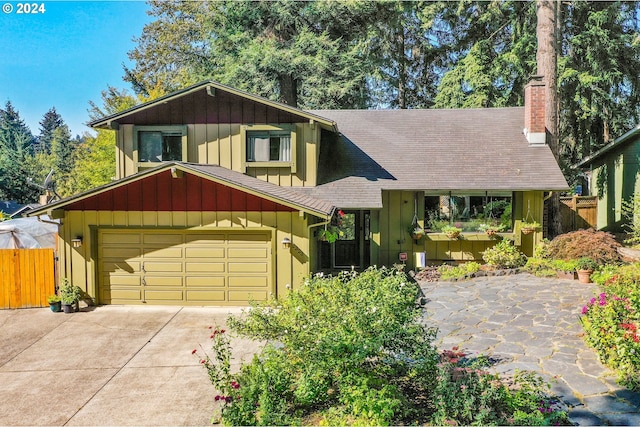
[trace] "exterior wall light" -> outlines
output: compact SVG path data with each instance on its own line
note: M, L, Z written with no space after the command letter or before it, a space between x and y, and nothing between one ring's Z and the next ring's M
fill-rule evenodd
M291 247L291 241L288 237L284 237L282 241L283 248L287 249Z
M72 244L72 245L74 248L78 248L82 247L82 236L79 236L71 240Z

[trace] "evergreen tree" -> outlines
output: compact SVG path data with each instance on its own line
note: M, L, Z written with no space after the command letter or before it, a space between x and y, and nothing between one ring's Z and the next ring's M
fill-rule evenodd
M25 166L33 156L33 146L35 139L28 127L20 117L19 113L13 106L9 100L4 109L0 109L0 198L14 200L19 203L32 203L37 201L39 192L35 187L28 185L28 171Z
M37 143L35 145L35 152L49 154L51 151L52 141L55 130L64 124L64 122L60 114L59 115L54 106L48 111L47 111L40 122L40 133L37 139Z
M137 39L138 45L128 56L136 63L134 69L125 69L125 79L131 83L137 92L147 95L150 89L163 85L166 92L201 80L210 79L269 98L304 108L363 108L368 104L367 81L370 67L367 61L365 37L371 21L378 11L379 3L362 0L346 2L334 2L327 0L308 2L285 0L279 2L218 0L206 2L178 2L150 1L151 15L158 19L146 26L141 37Z

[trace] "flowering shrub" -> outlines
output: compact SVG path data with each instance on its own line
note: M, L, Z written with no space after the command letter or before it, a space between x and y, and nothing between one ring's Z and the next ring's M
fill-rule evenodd
M618 372L622 384L632 389L640 390L640 289L637 284L640 280L640 269L638 265L631 265L618 268L616 273L609 268L595 278L602 291L590 300L582 309L581 321L586 333L585 338L587 343L597 351L601 361Z
M441 362L438 366L438 379L435 391L435 411L432 422L438 425L570 425L566 412L559 409L556 400L550 398L548 394L550 386L534 373L519 370L509 381L500 379L498 375L488 373L484 370L489 364L485 358L468 359L465 353L456 347L443 352Z
M482 258L488 265L499 268L515 268L524 266L528 258L516 247L508 240L502 240L494 246L483 252Z
M237 373L231 373L229 367L230 348L228 334L217 328L212 334L213 356L204 358L194 351L208 371L210 379L218 391L215 400L221 411L220 421L226 425L391 425L430 424L453 420L465 425L469 419L500 424L505 420L522 426L531 420L517 416L516 411L522 411L515 389L491 391L495 380L479 374L463 378L454 373L454 365L459 366L460 360L442 359L433 342L436 331L426 326L422 319L422 309L416 303L420 295L420 289L401 271L371 268L362 273L343 273L336 277L313 277L282 299L254 305L242 316L230 318L227 323L234 332L251 338L270 341L267 346ZM447 407L478 411L464 402L472 395L459 393L462 385L473 391L471 403L482 402L482 416L450 415L444 417ZM447 402L440 402L441 392L448 391ZM442 385L440 379L447 375L448 381ZM485 398L484 391L493 393ZM493 413L501 414L499 419Z

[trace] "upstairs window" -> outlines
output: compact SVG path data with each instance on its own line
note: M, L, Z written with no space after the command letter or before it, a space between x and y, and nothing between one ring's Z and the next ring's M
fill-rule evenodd
M265 131L247 131L247 162L266 162L270 161L287 162L291 162L291 132Z
M187 161L187 149L186 126L163 126L159 127L147 126L139 126L134 128L137 157L137 164L145 164L172 161Z
M243 156L244 168L263 168L276 167L278 168L289 167L292 174L296 172L296 129L295 125L284 124L282 125L247 125L243 126L242 135L243 140L242 145L244 151Z

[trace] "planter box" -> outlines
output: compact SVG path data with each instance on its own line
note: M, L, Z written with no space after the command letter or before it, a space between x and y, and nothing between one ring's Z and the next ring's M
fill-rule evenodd
M557 270L557 277L561 279L564 279L573 280L577 279L577 273L574 271L567 271Z

